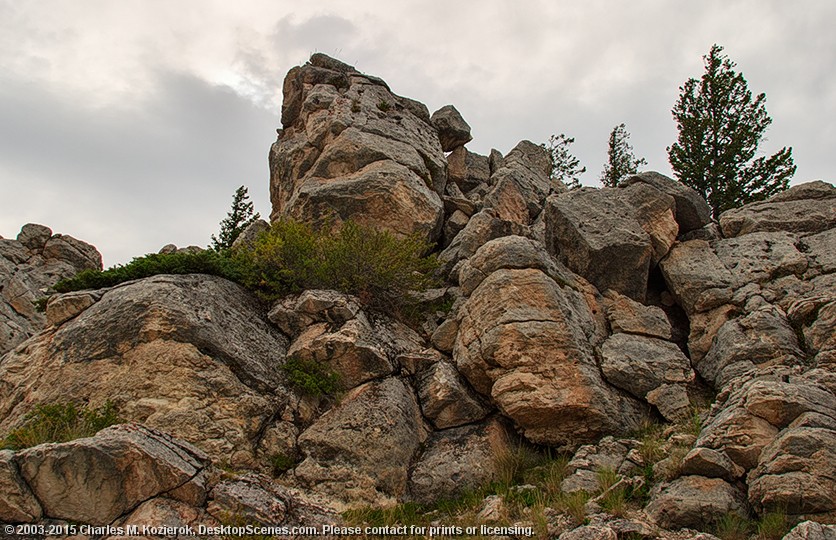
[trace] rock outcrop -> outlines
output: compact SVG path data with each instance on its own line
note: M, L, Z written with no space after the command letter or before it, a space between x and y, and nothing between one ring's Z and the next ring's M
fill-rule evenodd
M434 242L442 231L443 205L441 200L447 180L447 168L438 133L425 106L412 100L395 95L381 79L360 73L352 67L321 54L314 54L304 66L292 68L285 78L283 89L282 129L270 153L272 221L289 217L312 223L337 225L344 220L352 219L363 224L386 229L400 235L420 234Z
M51 287L61 280L69 278L82 270L103 268L101 256L93 246L67 235L55 234L46 226L34 224L28 224L23 226L16 240L0 238L0 356L43 328L48 323L44 314L37 306L37 302L45 299Z
M297 533L326 536L325 526L343 525L342 510L450 500L495 482L532 481L493 493L469 511L482 523L503 524L517 507L528 506L502 535L517 537L542 533L552 538L713 538L706 534L671 529L710 529L731 515L742 521L781 511L795 528L786 538L829 538L836 501L836 188L821 181L798 185L768 200L726 212L714 223L709 207L693 190L656 172L632 175L615 188L570 190L549 180L549 157L542 147L524 140L504 156L496 150L486 157L466 149L472 130L452 105L430 114L423 104L393 94L385 82L320 53L285 77L281 131L270 152L272 221L289 218L335 227L347 219L435 242L443 284L415 298L432 309L420 320L399 321L366 307L360 299L334 291L308 290L268 303L223 278L202 275L156 276L103 289L50 295L43 315L33 305L59 279L102 264L93 247L38 225L26 225L16 240L0 240L0 435L22 426L39 405L66 402L94 407L110 402L126 423L74 441L0 452L0 522L82 524L114 527L157 525L207 530L229 523L313 527ZM571 459L536 466L522 475L528 453L572 452ZM238 239L243 250L268 224L260 221ZM614 516L619 498L633 498L627 516ZM573 501L588 502L567 515Z

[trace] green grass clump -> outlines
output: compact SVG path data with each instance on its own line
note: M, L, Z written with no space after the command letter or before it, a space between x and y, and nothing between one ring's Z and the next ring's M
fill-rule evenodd
M1 448L16 450L30 447L49 442L59 443L94 435L102 429L121 422L112 403L108 402L98 409L80 408L71 403L47 404L36 406L35 410L28 414L23 424L9 433L3 440Z
M184 252L165 254L151 254L135 258L129 264L115 266L103 271L93 270L84 270L72 278L58 282L53 288L62 293L86 289L96 289L110 287L128 281L163 274L186 274L199 273L220 276L235 281L241 280L242 270L238 261L227 254L211 250L204 250L197 252Z
M727 513L718 520L715 526L715 532L717 536L723 540L747 540L753 529L753 525L751 521L740 516L734 513Z
M763 514L757 524L757 536L758 540L779 540L785 536L789 531L791 527L785 511L781 510L777 510Z
M326 365L312 360L307 360L296 357L290 357L280 369L287 375L288 381L292 386L304 394L312 397L331 396L337 393L340 389L339 376Z

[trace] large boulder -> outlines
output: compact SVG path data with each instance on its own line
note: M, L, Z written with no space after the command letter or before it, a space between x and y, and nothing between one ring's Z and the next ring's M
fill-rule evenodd
M0 433L16 427L37 404L73 401L98 406L111 401L122 418L156 427L195 444L215 458L239 466L254 466L262 432L292 403L280 366L284 363L288 339L264 320L263 308L246 290L224 279L202 275L158 276L124 284L102 292L99 300L60 326L48 329L0 360Z
M817 233L836 227L836 186L820 181L797 185L765 201L753 203L724 212L720 217L720 225L725 237L735 237L755 232L785 231L795 233Z
M431 117L432 125L437 129L442 149L445 152L449 152L469 142L472 138L470 131L470 127L463 118L457 109L452 105L446 105L433 113Z
M666 255L677 234L678 226L674 218L675 201L673 197L643 183L637 183L623 189L605 188L601 189L583 188L552 196L547 199L545 219L545 236L547 249L571 270L586 278L602 292L610 289L641 302L645 300L649 274L652 267Z
M410 498L421 503L431 503L439 500L450 499L470 490L476 490L498 479L499 460L501 456L513 451L511 444L512 438L506 427L499 420L493 419L480 424L455 428L436 432L428 439L420 456L412 467L410 477Z
M55 234L46 226L35 224L25 224L15 240L0 238L0 355L10 350L43 328L48 322L42 310L36 307L36 302L44 300L51 289L58 281L69 278L84 269L102 269L102 258L98 251L91 245L67 235Z
M337 406L327 412L299 436L298 443L304 459L295 470L295 476L301 484L347 505L360 506L375 504L390 504L406 494L409 464L428 435L414 392L400 379L392 377L366 383L348 392Z
M624 433L636 427L644 417L644 409L639 402L610 387L601 377L592 343L602 338L600 329L605 323L594 315L587 302L589 297L565 284L560 284L539 268L512 268L497 268L481 280L459 310L459 326L453 354L457 366L476 390L491 399L504 415L512 419L526 439L539 444L576 446L596 439L608 433ZM486 262L481 266L489 270L492 265ZM521 237L516 243L525 243Z
M670 529L691 528L700 529L717 523L727 514L734 514L743 519L748 518L748 509L744 493L737 487L719 478L707 478L699 476L682 476L653 495L646 509L647 514L661 527Z
M159 432L137 425L119 425L101 431L94 437L58 444L46 444L18 452L15 456L21 475L41 504L44 515L51 518L71 520L96 525L106 525L150 498L165 493L176 498L185 498L187 502L201 504L207 495L199 473L208 465L208 457L190 445Z
M398 235L420 234L432 242L441 234L443 208L441 199L447 179L446 162L437 131L431 122L426 107L412 100L394 95L382 80L359 73L352 67L321 54L314 54L306 65L289 70L284 83L283 127L270 152L272 221L288 217L319 225L336 225L349 219L371 226L389 230Z
M711 223L711 209L707 203L695 190L660 173L649 171L630 176L622 181L618 186L624 188L639 183L645 184L673 197L675 201L675 215L679 230L679 234L684 234L703 227Z
M547 152L544 148L524 139L505 156L502 167L491 175L492 187L483 200L484 208L494 208L499 218L525 225L530 225L541 211L546 197L556 188L565 191L563 184L551 182L549 178L550 160Z

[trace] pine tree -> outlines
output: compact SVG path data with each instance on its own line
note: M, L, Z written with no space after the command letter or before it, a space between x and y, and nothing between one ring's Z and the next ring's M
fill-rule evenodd
M644 158L637 159L633 153L633 149L628 140L630 135L627 131L624 122L613 128L609 138L608 147L608 162L606 163L602 172L601 181L605 187L616 187L625 176L635 174L639 167L648 164Z
M569 147L576 139L570 138L561 133L559 136L551 135L548 142L540 145L549 153L551 164L549 179L563 183L570 189L574 189L580 187L579 176L586 171L586 167L579 167L580 163L578 159L569 152Z
M690 78L680 89L680 97L672 111L679 130L678 141L668 148L669 160L677 178L685 184L693 188L708 201L716 217L724 211L751 202L765 199L787 188L791 177L796 169L792 157L792 149L785 147L769 158L761 157L754 159L761 139L772 121L765 109L765 93L753 96L743 75L734 71L735 64L722 54L723 48L715 43L705 58L705 72L700 80Z
M218 237L211 236L212 243L211 248L216 251L220 251L231 248L234 242L240 234L245 229L252 223L260 218L260 213L253 213L254 207L253 203L249 201L248 190L242 185L234 193L232 206L225 219L220 222L220 231Z

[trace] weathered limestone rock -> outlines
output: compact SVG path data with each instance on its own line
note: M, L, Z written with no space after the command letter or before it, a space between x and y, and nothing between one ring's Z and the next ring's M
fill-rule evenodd
M775 367L762 371L750 378L742 377L732 380L719 395L710 415L696 443L697 447L711 448L722 452L737 465L748 471L758 466L762 471L773 470L781 471L776 473L762 472L758 475L780 475L791 471L779 469L786 463L796 466L802 458L790 457L785 460L777 460L772 470L768 463L778 455L764 450L777 444L776 437L790 441L800 440L789 435L793 430L822 429L836 432L836 394L817 375L824 370L813 370L799 376L797 368ZM805 447L791 446L782 447L781 452L789 456L802 447L800 456L822 455L823 449L816 446L823 439L813 437ZM823 482L817 476L828 477L827 467L810 467L806 466L802 470L813 475L809 482ZM775 482L774 477L763 482ZM755 500L750 489L750 501ZM750 488L752 479L753 471L750 475Z
M268 314L268 319L284 333L292 338L296 338L310 326L316 323L326 323L339 326L361 314L361 305L356 298L336 291L324 290L306 290L300 294L286 297L275 304Z
M294 358L326 365L339 376L339 384L346 389L351 389L365 382L390 375L394 372L394 367L384 349L377 343L375 333L364 315L344 323L339 329L333 330L328 323L317 323L310 326L288 348L288 358Z
M462 264L459 270L459 282L462 294L469 296L489 274L501 269L522 269L531 268L540 270L549 276L558 283L575 284L577 280L568 270L554 260L538 242L518 235L508 235L488 241L469 259Z
M21 244L28 249L37 252L42 252L46 243L52 236L52 230L44 225L30 223L23 226L16 239Z
M720 223L724 236L729 238L757 232L785 231L795 233L817 233L836 227L836 187L820 181L790 187L792 188L763 202L752 203L740 208L730 210L720 215Z
M630 451L638 446L638 441L627 439L616 439L607 435L598 444L581 446L575 453L566 468L567 475L561 484L561 490L567 493L582 491L593 493L600 489L598 472L602 470L610 470L619 474L627 474L639 465L630 459Z
M298 445L306 459L295 469L295 476L303 485L350 505L386 504L406 494L408 466L417 450L427 437L418 404L413 393L399 378L388 378L381 381L369 382L347 393L338 405L326 413L299 436Z
M627 297L612 291L605 293L603 302L610 325L613 333L624 333L641 335L670 340L672 335L671 326L669 319L663 310L654 306L646 306Z
M101 269L101 254L92 246L67 235L52 235L52 230L42 225L28 224L23 226L17 240L0 239L0 355L10 350L42 329L47 323L46 316L35 307L35 302L44 299L52 286L62 279L66 279L85 269Z
M463 146L455 147L447 157L449 185L451 183L470 197L479 186L486 186L490 182L491 170L488 158L470 151ZM475 200L481 201L482 197L474 197Z
M461 378L456 370L450 363L442 361L435 363L417 377L416 386L423 414L439 430L475 422L486 417L489 411Z
M473 256L480 247L493 239L511 235L524 235L527 228L515 222L499 219L493 209L485 209L472 216L465 227L439 255L439 260L442 264L445 273L449 274L459 261Z
M645 398L648 393L663 385L672 384L688 384L694 380L694 373L687 358L675 344L656 338L619 333L608 338L601 347L601 369L606 381L640 398Z
M836 243L836 227L818 234L807 236L802 239L801 243L805 249L808 256L819 269L823 273L832 273L836 272L836 251L833 247Z
M805 356L799 347L797 338L781 309L770 306L764 306L744 316L725 322L719 329L713 339L712 345L703 359L694 359L694 367L702 377L720 387L733 378L756 367L764 367L780 363L791 365L796 363Z
M546 149L529 141L521 141L504 159L502 167L491 176L492 189L484 198L484 208L494 208L499 218L528 226L542 210L545 199L557 185L549 180L550 161ZM565 190L561 183L559 189Z
M122 418L165 430L177 437L192 442L217 459L227 461L236 466L254 466L259 434L271 417L287 408L291 401L279 368L285 360L287 340L264 320L261 305L242 288L224 279L202 275L156 276L103 291L100 300L74 318L37 336L24 348L8 353L0 362L0 433L15 427L37 404L73 401L98 406L111 400Z
M100 299L100 295L86 291L79 291L51 297L46 307L46 318L48 324L58 326L76 316L91 306Z
M713 243L712 247L723 264L733 273L738 283L758 283L777 277L793 274L800 276L807 269L808 263L807 258L795 248L795 239L792 235L782 232L762 232L749 234L739 237L720 240Z
M782 509L789 514L808 514L833 512L836 508L836 431L823 428L799 427L785 430L769 445L762 452L758 466L749 474L749 501L760 513Z
M675 215L680 235L703 227L711 223L711 209L705 200L701 198L697 192L681 183L656 172L644 172L624 179L618 187L627 187L639 183L648 185L663 193L672 196L675 201Z
M217 527L222 525L210 516L201 508L197 508L183 502L165 497L156 497L141 504L126 518L118 524L123 528L132 527L137 527L140 532L144 527L169 528L168 530L191 528L196 531L200 526L209 527ZM118 537L110 537L114 540L118 540Z
M453 105L446 105L433 113L431 117L432 125L438 130L438 134L443 152L449 152L463 145L472 140L471 129L459 112Z
M733 295L733 288L737 283L731 273L713 251L709 243L703 240L692 240L675 244L668 254L659 264L669 289L676 297L689 316L698 312L710 310L730 301Z
M601 291L611 289L639 301L644 301L653 249L650 237L635 218L633 207L616 196L620 190L583 188L548 197L546 207L546 248L571 270L586 278Z
M636 401L607 386L601 378L587 333L594 336L596 323L583 295L567 287L562 287L538 269L500 269L486 277L459 310L460 323L453 355L458 368L478 392L490 397L503 413L515 422L524 436L531 441L542 444L575 446L598 438L607 433L624 433L636 427L644 415L643 407Z
M342 517L334 510L308 500L302 493L278 484L261 475L249 474L232 479L222 480L212 489L207 509L209 513L221 522L228 522L231 516L242 520L247 524L255 523L266 526L284 525L289 526L307 526L338 525L342 523Z
M314 54L308 64L289 71L283 87L282 130L270 153L272 221L289 216L306 222L336 225L349 218L369 226L387 229L399 235L420 234L433 242L441 234L443 211L441 199L447 179L446 162L435 127L431 123L425 107L414 101L394 95L382 80L358 73L354 68L321 54Z
M67 235L55 234L44 244L42 255L47 261L52 260L65 262L69 264L78 272L88 269L102 269L102 261L101 254L91 245Z
M185 485L208 464L208 457L190 445L139 425L117 425L102 431L94 437L58 444L46 444L18 452L15 457L22 475L42 505L45 516L100 525L107 524L150 498Z
M464 213L457 209L452 214L444 223L443 234L443 243L444 247L448 246L458 234L467 224L470 218Z
M782 540L836 540L836 525L826 525L813 521L804 521L791 530L788 534L784 536Z
M29 523L42 518L42 508L21 476L13 457L14 453L9 450L0 450L0 522L11 523Z
M634 208L633 215L650 239L653 249L651 266L655 266L668 252L678 236L679 228L675 218L675 212L676 206L674 198L646 184L639 183L623 188L618 194Z
M745 519L749 516L745 496L739 489L719 478L707 478L700 476L683 476L674 481L652 497L645 510L650 517L661 527L669 529L689 528L702 529L708 525L715 524L726 514L733 513Z
M460 427L434 433L426 442L425 449L411 470L409 488L411 498L417 502L428 503L447 498L452 498L468 490L474 490L489 483L497 478L496 464L498 455L510 451L510 434L500 421L493 419L477 425Z
M722 478L729 482L733 482L742 477L745 472L742 467L738 466L733 462L721 451L699 447L691 450L683 459L681 467L681 471L682 475L697 475L709 478Z

